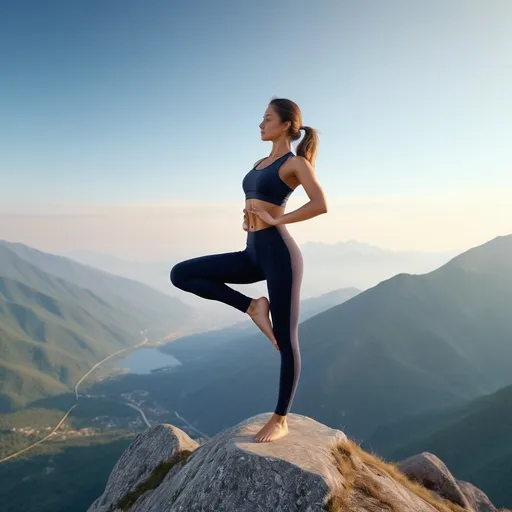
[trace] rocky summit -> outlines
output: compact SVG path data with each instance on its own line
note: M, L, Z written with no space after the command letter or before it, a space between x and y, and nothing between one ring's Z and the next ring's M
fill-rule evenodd
M396 464L390 464L364 451L341 431L326 426L304 415L288 414L289 435L270 443L258 443L252 438L268 420L272 413L265 413L250 418L199 443L175 426L165 424L152 427L137 436L113 468L103 493L89 508L88 512L245 512L321 512L382 512L425 512L429 511L452 512L496 512L495 508L484 493L467 482L457 481L442 462L432 454L423 453Z

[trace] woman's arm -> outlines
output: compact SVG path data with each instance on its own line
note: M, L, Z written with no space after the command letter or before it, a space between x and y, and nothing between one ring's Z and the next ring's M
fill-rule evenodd
M303 187L310 200L306 204L295 210L275 218L275 225L286 224L293 223L306 220L327 212L328 210L325 195L319 183L316 178L314 170L309 161L302 157L295 157L296 161L295 176Z

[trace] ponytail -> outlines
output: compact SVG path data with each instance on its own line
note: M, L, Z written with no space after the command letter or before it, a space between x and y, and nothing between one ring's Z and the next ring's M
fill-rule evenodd
M317 130L308 126L301 126L300 129L305 131L305 136L299 144L297 148L297 155L303 157L310 162L310 163L314 168L314 163L317 155L319 138L318 137Z

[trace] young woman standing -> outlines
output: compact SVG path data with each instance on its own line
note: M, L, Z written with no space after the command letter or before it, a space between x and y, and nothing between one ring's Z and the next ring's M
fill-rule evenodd
M258 161L243 179L242 186L245 193L245 204L243 229L247 231L246 250L202 256L178 263L171 269L170 278L175 287L207 299L220 301L247 314L270 340L281 355L281 365L278 401L272 419L254 436L257 442L267 442L275 440L289 433L286 417L290 409L299 379L301 363L298 339L299 306L303 267L303 261L299 247L284 225L306 220L327 212L326 198L314 172L314 163L317 153L318 135L313 128L302 125L302 115L298 105L289 99L272 99L260 124L261 140L272 142L272 149L269 156ZM257 282L267 280L268 297L250 298L225 284L245 284ZM292 212L285 213L286 200L300 184L309 196L309 202ZM291 142L300 139L302 129L306 133L297 148L297 157L291 152Z

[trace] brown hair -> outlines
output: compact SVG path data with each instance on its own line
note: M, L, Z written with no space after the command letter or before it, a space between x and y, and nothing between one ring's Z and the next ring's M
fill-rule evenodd
M301 137L300 130L304 130L305 134L304 138L299 144L296 152L298 156L302 156L314 166L314 162L318 151L318 137L317 130L308 126L302 126L302 114L300 109L296 103L290 100L281 98L273 98L270 103L277 113L282 123L289 121L291 124L288 133L293 141L297 140Z

